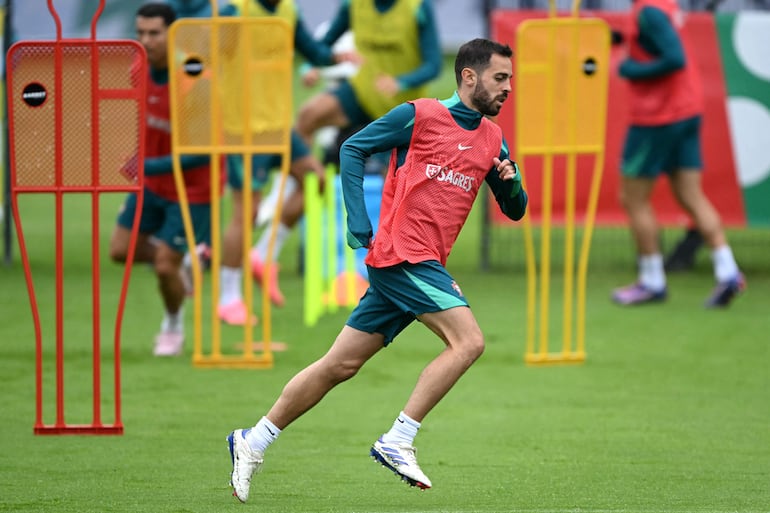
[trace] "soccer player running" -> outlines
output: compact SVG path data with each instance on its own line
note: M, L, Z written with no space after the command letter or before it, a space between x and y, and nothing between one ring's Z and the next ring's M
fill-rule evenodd
M667 289L663 258L659 246L659 231L650 198L656 179L662 172L667 174L676 199L692 218L711 250L716 286L706 301L706 307L725 307L745 286L745 280L737 265L724 233L719 215L703 192L701 182L700 130L703 107L700 79L693 63L686 54L680 33L683 16L675 0L635 0L631 13L633 21L629 42L629 56L620 66L619 74L629 80L631 126L627 132L622 161L621 200L629 218L638 253L639 266L637 283L613 291L612 299L620 305L635 305L666 300Z
M413 391L389 431L374 442L370 452L375 459L411 485L426 489L432 485L417 463L413 441L423 420L485 349L483 335L460 288L445 268L446 260L485 179L504 214L514 220L522 219L528 202L517 166L511 159L500 128L486 117L497 115L511 90L512 52L508 46L484 39L475 39L460 47L454 64L458 91L447 100L421 99L401 104L348 139L341 149L341 172L348 227L348 245L370 248L366 259L371 284L327 353L291 379L269 411L252 428L234 430L227 438L233 465L231 480L235 495L241 502L248 500L252 475L261 469L264 451L274 442L282 430L315 405L336 385L354 376L365 363L417 318L441 339L446 347L423 370ZM383 192L380 221L376 238L366 212L363 190L364 163L368 155L387 150L393 151Z
M144 197L134 261L151 263L157 278L165 310L160 332L155 338L154 355L159 356L172 356L181 353L184 340L184 324L183 307L185 288L180 272L187 246L180 204L174 180L171 147L167 37L169 27L176 18L174 10L168 4L148 3L139 8L136 17L137 40L145 47L150 70L147 88L144 175ZM210 173L208 156L186 155L180 158L196 241L208 243L210 237ZM121 209L110 242L109 252L111 259L117 262L126 262L132 226L137 205L136 194L130 193ZM135 176L137 171L137 161L131 158L123 167L123 173Z

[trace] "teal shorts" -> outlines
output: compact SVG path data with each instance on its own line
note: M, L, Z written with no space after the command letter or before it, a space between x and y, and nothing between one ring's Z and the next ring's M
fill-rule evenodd
M671 174L679 169L702 169L702 163L700 141L701 116L695 116L684 120L666 125L648 126L631 125L626 136L621 167L623 175L627 177L654 178L663 173Z
M139 232L143 234L149 234L163 241L180 254L188 251L180 204L176 202L161 197L146 189L145 189L139 224ZM210 204L190 204L189 208L196 242L210 244ZM121 209L117 220L118 224L130 230L133 225L137 204L137 197L135 193L130 193Z
M383 268L367 267L370 285L358 305L351 314L346 324L356 329L369 333L379 333L385 336L384 344L387 345L420 314L441 311L460 306L469 306L458 285L441 264L436 261L427 261L415 264L405 262L394 266Z
M268 181L270 171L281 167L281 154L253 154L252 159L252 190L257 191L263 189ZM228 183L231 188L239 191L243 189L243 184L244 162L241 154L228 154L227 159ZM292 129L291 136L291 162L307 157L310 153L310 150L299 135Z
M339 100L342 109L349 121L349 126L353 127L366 125L374 120L363 110L357 97L349 81L345 80L329 92Z

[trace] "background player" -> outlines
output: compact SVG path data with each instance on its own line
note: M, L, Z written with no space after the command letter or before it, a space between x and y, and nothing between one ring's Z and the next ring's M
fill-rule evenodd
M185 288L180 272L187 245L179 201L173 175L171 147L167 43L168 28L175 19L175 13L168 4L150 3L139 8L136 18L136 32L138 40L146 50L150 72L147 88L144 175L144 197L138 237L134 257L135 261L151 263L156 274L165 312L160 331L155 340L154 354L160 356L176 355L181 352L184 339L184 319L182 306L185 296ZM210 236L210 183L209 156L182 156L181 161L196 241L208 243ZM131 192L122 208L111 238L109 252L114 261L125 262L138 198ZM124 172L136 175L137 161L131 160L124 167Z
M629 57L620 65L619 74L629 80L631 120L623 151L621 200L629 218L639 257L638 281L632 285L614 290L612 297L620 305L635 305L666 300L667 289L663 258L659 246L659 231L650 199L656 178L663 172L667 173L676 199L692 218L710 248L717 285L706 302L707 307L725 307L745 286L745 279L739 270L725 236L719 215L703 192L701 182L700 130L703 107L700 78L685 51L680 32L683 16L675 0L635 0L632 9L633 27L628 41Z

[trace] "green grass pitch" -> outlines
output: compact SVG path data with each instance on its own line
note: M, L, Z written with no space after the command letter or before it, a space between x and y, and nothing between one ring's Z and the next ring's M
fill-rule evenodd
M159 359L151 356L152 340L162 316L154 276L144 265L134 269L123 328L123 437L34 436L34 333L20 260L0 269L0 367L3 420L0 424L0 512L216 512L242 510L281 512L705 512L770 512L770 360L768 352L770 275L758 271L749 276L749 290L727 311L705 311L700 305L712 282L708 267L670 277L672 298L664 305L630 309L617 308L608 301L609 289L632 278L629 269L590 272L587 321L588 362L579 366L534 368L523 365L525 325L524 273L520 271L478 272L478 208L459 240L448 266L474 307L489 344L486 353L428 418L417 440L420 462L436 486L425 493L409 488L368 458L368 447L392 422L424 365L443 345L419 323L409 328L394 345L375 357L356 378L333 391L319 406L289 428L267 454L264 472L255 478L250 504L238 505L227 487L230 465L224 438L232 428L248 426L264 413L289 377L324 352L345 320L346 311L325 317L313 329L302 326L301 279L295 271L298 239L295 233L284 253L282 285L289 304L274 314L274 338L290 344L271 370L206 370L192 368L189 343L181 358ZM65 251L67 295L65 333L67 346L66 391L68 422L90 421L90 333L88 223L68 223ZM24 196L22 215L44 320L50 323L53 300L53 265L50 200ZM113 301L121 268L102 259L105 302ZM103 198L103 256L120 196ZM87 201L65 201L65 216L87 220ZM106 385L105 422L111 419L110 393ZM50 367L47 363L47 398L52 398ZM53 403L46 403L46 421L53 421ZM49 358L53 334L46 335ZM597 247L605 233L597 231Z

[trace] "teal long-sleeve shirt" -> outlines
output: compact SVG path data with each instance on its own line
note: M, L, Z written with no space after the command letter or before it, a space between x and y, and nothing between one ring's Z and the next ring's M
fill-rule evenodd
M628 58L621 65L619 69L620 75L630 80L643 80L659 78L684 67L686 60L682 42L676 29L663 11L654 7L643 7L636 22L639 27L639 44L655 59L645 62L638 61Z
M340 151L341 182L344 200L348 215L348 231L365 246L374 234L366 210L363 192L364 166L368 157L374 154L395 149L398 168L405 162L413 133L415 109L412 103L402 103L382 117L374 121L352 136L344 143ZM490 169L485 178L502 212L512 220L520 220L525 212L528 200L526 192L511 180L501 180L494 165L490 164ZM481 114L463 104L456 92L453 96L442 102L448 109L459 126L467 130L472 130L478 127L482 118ZM507 144L504 139L499 158L511 160Z
M431 81L440 74L442 65L442 56L433 8L430 0L423 0L418 10L418 35L422 65L409 72L395 77L402 89L416 88ZM325 45L332 46L350 27L350 0L344 0L325 35L321 40ZM380 12L384 12L392 7L396 0L375 0L375 6ZM377 26L370 29L377 30Z

